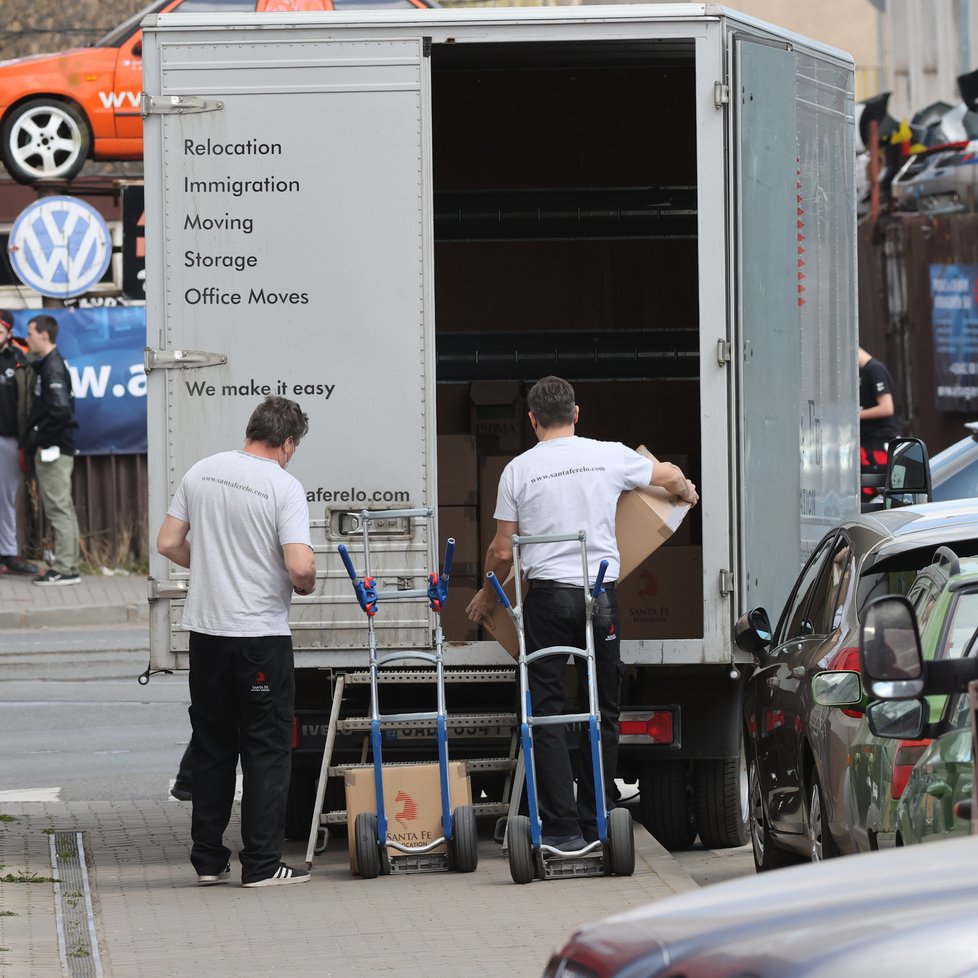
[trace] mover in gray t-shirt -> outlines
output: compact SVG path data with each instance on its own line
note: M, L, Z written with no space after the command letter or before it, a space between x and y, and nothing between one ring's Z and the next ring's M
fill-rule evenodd
M485 570L504 580L513 563L512 535L537 536L586 531L591 583L602 560L609 561L604 593L598 600L593 626L606 798L611 799L617 765L620 667L620 628L616 584L620 564L615 529L615 513L620 493L644 485L662 486L693 506L699 499L694 485L672 463L649 461L621 444L578 438L574 433L579 414L572 385L552 375L537 382L528 393L529 418L539 443L510 462L501 475L495 514L497 531L487 551ZM577 789L562 724L534 726L533 738L543 842L557 850L574 851L597 839L595 793L586 732L578 752ZM527 653L551 646L584 647L585 610L579 546L575 544L536 544L526 549L524 566L530 589L523 607ZM531 700L534 716L565 714L563 685L566 657L552 655L538 660L529 666ZM489 620L498 598L489 586L483 587L466 608L469 619L478 623ZM579 682L585 686L583 661L577 658Z
M241 868L243 886L256 887L307 881L308 873L280 862L291 764L291 734L294 706L293 654L288 618L292 592L309 595L316 585L316 567L310 539L308 507L301 484L285 470L309 424L297 403L271 395L256 408L247 425L244 449L212 455L195 464L181 480L158 536L158 552L192 573L182 622L190 634L190 679L192 736L192 861L202 886L227 881L231 852L222 841L231 813L239 754L243 773Z

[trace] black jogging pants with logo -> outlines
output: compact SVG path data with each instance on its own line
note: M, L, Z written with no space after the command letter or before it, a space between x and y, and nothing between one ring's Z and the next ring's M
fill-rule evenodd
M291 751L294 704L294 661L291 636L227 637L190 632L190 716L193 729L193 765L192 862L199 875L220 873L232 855L222 839L230 818L235 788L236 767L240 755L243 778L241 813L242 850L239 855L244 884L271 876L280 864L291 770Z

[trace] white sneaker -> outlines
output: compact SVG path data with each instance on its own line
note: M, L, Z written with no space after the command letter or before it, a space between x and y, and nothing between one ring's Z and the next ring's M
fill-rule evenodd
M282 862L273 875L264 879L243 883L245 888L272 886L307 882L311 876L308 871L301 869L293 869Z

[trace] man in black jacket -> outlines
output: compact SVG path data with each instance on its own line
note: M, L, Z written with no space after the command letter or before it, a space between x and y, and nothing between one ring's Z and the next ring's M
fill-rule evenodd
M75 444L74 437L77 427L70 374L56 346L58 323L51 315L38 315L28 322L27 339L29 351L37 356L31 365L36 374L33 399L23 443L26 453L33 458L34 468L45 513L54 530L54 557L49 571L32 579L34 584L44 586L79 584L79 530L71 494Z
M21 560L18 556L16 508L17 495L21 480L19 441L21 418L19 412L19 378L27 369L27 356L12 340L14 321L13 314L6 310L0 310L0 574L37 574L38 568L34 565Z

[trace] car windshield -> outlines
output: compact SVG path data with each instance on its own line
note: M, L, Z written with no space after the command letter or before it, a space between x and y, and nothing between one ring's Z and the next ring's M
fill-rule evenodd
M145 16L160 11L170 0L155 0L155 1L122 23L96 42L95 47L117 47L123 44L138 28L140 23Z
M253 12L256 8L256 0L184 0L173 5L171 9L183 13L239 12ZM155 2L146 7L97 42L96 47L120 47L138 28L143 18L150 14L159 12L171 4L173 0L155 0Z

